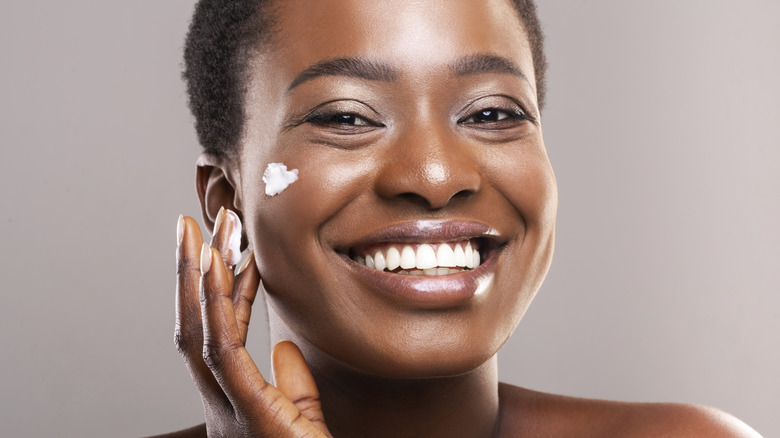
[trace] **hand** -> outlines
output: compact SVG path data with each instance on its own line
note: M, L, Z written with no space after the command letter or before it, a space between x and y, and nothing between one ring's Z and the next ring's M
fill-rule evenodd
M224 262L221 254L229 254L230 232L240 232L240 222L233 212L221 210L216 221L214 236L210 245L203 244L198 224L190 217L180 217L178 228L176 311L175 342L202 397L208 436L251 437L331 437L324 422L318 392L312 375L299 349L290 341L279 342L273 350L272 363L276 386L266 381L251 358L245 346L252 305L259 285L260 277L252 254L242 263L235 278L231 271L230 256Z

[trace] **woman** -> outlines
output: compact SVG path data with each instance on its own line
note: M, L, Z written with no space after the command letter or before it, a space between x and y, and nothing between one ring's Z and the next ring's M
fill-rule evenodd
M710 409L672 404L634 404L578 399L535 392L497 382L496 353L518 324L544 279L552 257L557 196L554 176L545 150L541 126L545 63L534 5L524 1L429 0L409 2L334 0L330 1L242 2L200 1L187 41L185 75L204 153L199 160L197 187L205 222L215 230L211 245L205 245L194 219L180 218L179 230L176 342L203 397L207 423L174 436L337 436L374 437L675 436L739 437L758 435L733 417ZM274 387L266 382L243 347L253 302L262 277L274 350ZM242 242L253 251L232 273L239 220L244 224ZM265 169L298 172L274 190Z

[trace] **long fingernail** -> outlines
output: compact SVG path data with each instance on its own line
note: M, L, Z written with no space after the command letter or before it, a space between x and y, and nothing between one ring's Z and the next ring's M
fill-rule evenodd
M249 253L244 259L238 267L235 274L237 276L241 274L250 264L250 263L254 261L254 255L253 251L250 251Z
M212 261L212 257L211 248L208 244L204 243L202 247L200 263L201 273L204 276L210 269Z
M216 236L221 226L223 221L224 221L225 211L224 207L221 207L218 213L214 223L214 227L212 233L212 237Z
M182 244L185 228L185 221L183 216L179 215L177 226L177 246L180 246Z
M223 243L224 248L221 249L221 253L225 264L230 267L237 265L241 260L241 247L242 224L237 214L231 210L226 210L223 215L224 227L226 227L227 237Z

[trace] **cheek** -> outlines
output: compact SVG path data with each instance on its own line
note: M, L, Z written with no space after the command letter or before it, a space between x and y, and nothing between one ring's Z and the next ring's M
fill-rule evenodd
M283 193L272 197L265 195L265 184L256 178L248 184L256 191L254 208L259 222L260 232L264 235L272 234L278 238L287 238L295 241L319 239L318 232L319 227L341 211L348 203L368 187L367 178L371 168L370 164L339 154L298 154L290 157L277 157L288 169L298 169L298 180L287 188ZM258 244L266 243L262 239Z
M371 173L371 164L365 160L352 158L345 153L322 150L319 154L317 149L296 152L296 147L278 147L278 151L291 150L290 154L274 154L263 159L270 161L284 163L288 169L298 169L298 180L281 193L273 197L265 195L265 185L262 180L262 171L253 168L244 174L250 176L242 180L245 197L244 207L247 218L251 223L248 235L254 249L264 283L269 291L283 291L295 288L309 288L329 270L328 263L329 242L324 242L320 230L352 200L368 187L366 180ZM311 303L311 296L299 302ZM257 166L263 168L268 163L262 162Z
M489 176L491 186L500 193L501 197L510 203L513 209L521 216L524 223L526 233L535 235L548 236L554 232L555 218L557 211L557 185L552 167L545 151L543 143L537 142L492 150L483 157L483 161L485 168L484 174Z
M524 235L521 240L522 246L515 251L509 252L504 260L510 269L502 269L501 273L511 277L506 283L513 284L513 294L503 296L501 305L513 309L514 325L517 325L544 281L552 260L554 246L555 226L557 210L557 186L551 165L543 148L532 148L525 153L514 156L504 156L505 164L510 162L515 171L509 172L497 172L501 177L496 180L496 187L521 215L524 223Z

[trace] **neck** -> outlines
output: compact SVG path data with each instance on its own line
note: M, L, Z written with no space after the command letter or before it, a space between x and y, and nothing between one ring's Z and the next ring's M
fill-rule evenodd
M497 436L500 416L498 391L497 362L495 356L476 369L458 376L417 379L395 379L372 376L355 369L335 359L299 337L281 322L278 316L269 311L273 344L284 338L293 340L303 351L317 384L327 425L334 437L446 437L481 437L488 438Z

